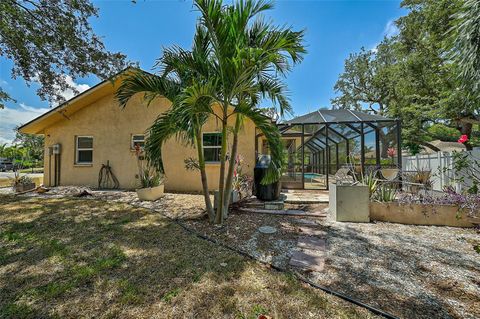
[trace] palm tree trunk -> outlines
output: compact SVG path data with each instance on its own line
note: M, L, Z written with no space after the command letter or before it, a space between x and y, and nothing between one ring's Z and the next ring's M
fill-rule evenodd
M225 170L227 147L227 105L225 102L223 110L222 133L221 157L220 160L220 173L219 182L218 199L217 206L215 224L222 224L224 218L223 213L224 192L225 178Z
M201 134L201 130L197 129L195 134L197 151L198 153L199 166L201 175L202 186L204 197L207 212L210 222L214 222L215 218L215 213L211 201L209 192L208 183L205 167L205 161L203 152L203 148Z
M222 207L224 217L228 217L228 207L229 209L230 198L233 186L232 187L233 181L233 174L235 167L235 161L237 156L238 140L238 133L240 128L241 120L241 115L237 113L235 126L233 134L233 141L231 155L229 162L229 166L225 186L223 209Z

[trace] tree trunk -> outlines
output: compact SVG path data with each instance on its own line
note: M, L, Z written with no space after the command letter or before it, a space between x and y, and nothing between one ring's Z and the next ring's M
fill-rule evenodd
M224 217L228 217L228 210L230 202L230 198L233 186L233 175L235 167L235 161L237 156L238 140L238 133L240 128L241 120L241 115L237 114L236 119L235 127L233 133L233 140L231 152L231 156L229 162L229 166L226 180L225 185L223 208L222 207Z
M419 142L419 145L425 146L436 152L440 152L441 150L437 147L430 143L426 142Z
M225 170L227 147L227 105L225 102L223 109L222 132L222 141L221 150L220 167L219 188L218 199L215 222L217 224L222 224L224 219L223 212L224 192L225 174Z
M457 128L460 132L461 135L467 135L468 139L470 140L472 132L473 126L473 124L469 122L468 122L461 119L458 121ZM470 142L468 142L464 144L467 150L472 150L473 148Z
M208 182L205 167L205 161L203 152L203 148L201 134L201 129L197 129L195 134L197 150L198 154L199 166L201 176L202 186L204 197L207 212L209 220L212 224L215 220L215 213L211 201L208 186Z

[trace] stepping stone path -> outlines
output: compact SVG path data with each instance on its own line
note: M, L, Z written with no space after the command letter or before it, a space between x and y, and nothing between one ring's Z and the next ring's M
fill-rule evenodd
M292 209L288 210L270 210L266 209L250 208L245 208L241 207L238 211L249 213L255 213L268 214L279 215L300 216L322 217L326 217L326 213L322 211L312 212L306 212L302 210L296 210Z
M314 220L304 219L295 219L295 222L300 224L311 225L317 225L317 224Z
M324 269L326 254L326 239L325 241L326 234L325 232L308 223L310 226L303 226L298 228L300 235L297 242L297 246L298 250L294 251L289 263L291 266L301 268L302 270L320 272Z

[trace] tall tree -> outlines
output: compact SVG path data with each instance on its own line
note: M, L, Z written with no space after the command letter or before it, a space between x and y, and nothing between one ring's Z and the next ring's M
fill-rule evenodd
M60 102L64 99L58 92L67 89L76 90L68 81L67 74L73 78L94 74L103 79L107 78L125 67L125 56L120 53L114 53L107 51L102 41L93 31L89 22L90 17L98 17L98 11L89 0L1 0L0 5L0 56L13 62L11 73L12 79L21 76L27 83L36 82L40 84L37 94L43 99L47 99L52 102ZM4 102L14 98L0 88L0 108L3 108Z
M459 74L463 85L473 93L478 95L474 98L479 98L480 94L480 1L476 0L465 0L459 11L454 16L454 24L451 30L451 34L452 46L450 47L454 61L459 65Z
M457 114L457 127L461 133L472 137L473 125L480 123L480 1L476 0L467 0L462 3L457 13L453 14L453 26L450 31L449 43L446 44L454 63L457 67L457 78L459 81L462 94L457 97L463 107L458 110L454 110ZM471 148L472 143L466 143L467 148Z
M191 145L196 147L198 158L198 166L200 173L205 203L209 219L213 222L215 217L209 194L208 180L205 168L205 161L203 153L202 128L211 113L210 105L213 97L203 95L201 90L195 90L202 85L207 86L212 90L211 80L213 67L208 55L208 46L205 28L199 25L195 34L193 48L189 51L176 46L165 49L163 56L157 62L157 66L161 68L159 76L141 71L134 71L129 73L117 91L116 96L122 107L126 106L129 100L137 93L145 93L144 97L149 103L158 97L163 96L172 101L172 108L158 117L148 131L145 148L148 160L156 166L156 168L163 171L162 155L161 148L168 139L175 137L186 145Z
M221 0L198 0L194 3L201 16L197 28L197 34L202 33L205 37L204 45L195 47L203 50L203 54L196 54L174 47L181 62L171 67L164 63L162 79L172 74L178 79L180 73L188 75L189 80L185 81L173 101L172 112L165 115L182 113L202 117L202 121L193 123L198 126L191 136L196 142L200 160L203 155L201 141L194 139L200 136L205 115L217 118L222 128L221 140L219 198L215 219L215 223L222 223L227 214L233 179L234 163L237 153L239 135L245 119L250 119L265 136L270 148L272 160L264 181L265 183L278 180L284 161L280 134L274 122L258 108L258 102L263 98L267 98L274 102L281 114L291 109L285 93L286 87L282 79L290 70L292 65L299 62L305 52L303 45L303 31L296 32L288 28L277 27L260 18L259 14L273 7L271 3L263 1L242 0L232 5L224 5ZM172 129L173 121L162 116L152 127L147 142L147 152L158 159L159 141L164 141ZM228 150L229 133L231 133L232 143ZM204 185L204 195L208 197L208 188ZM227 161L231 161L227 170ZM233 126L228 120L233 119ZM145 90L149 93L156 90ZM187 132L182 127L181 132Z
M44 137L41 135L37 135L22 133L16 129L16 134L15 138L13 142L14 144L18 144L25 149L27 155L29 160L38 161L42 161L44 152Z
M446 35L454 24L454 17L459 12L461 0L406 0L400 5L408 10L408 14L396 20L395 23L399 30L398 35L384 40L377 48L376 52L362 51L346 60L344 73L340 76L335 88L340 95L331 101L338 107L355 107L380 112L388 116L401 118L403 125L402 135L406 145L415 149L419 144L435 149L429 142L432 137L427 129L434 123L446 124L456 128L460 134L472 135L472 123L477 117L475 109L479 106L469 96L465 88L460 85L458 64L451 60L446 50L449 39Z
M222 128L222 140L220 160L219 197L216 218L216 223L222 223L227 214L231 191L234 162L237 154L238 136L243 120L249 118L264 133L269 143L272 159L264 183L279 179L283 163L282 148L279 131L270 119L257 108L258 102L262 97L270 98L279 109L281 114L289 110L290 106L285 94L286 87L282 79L291 69L292 65L301 61L303 55L306 51L303 45L303 31L294 31L290 28L279 27L261 18L260 14L272 8L272 3L267 1L240 0L231 5L224 5L222 0L195 0L195 6L201 14L200 22L208 30L211 54L216 64L216 74L221 90L215 98L222 108L218 115ZM233 132L233 142L229 151L227 145L227 131ZM232 128L228 122L230 116L234 117L235 123ZM230 161L228 171L226 169L227 153L229 153Z

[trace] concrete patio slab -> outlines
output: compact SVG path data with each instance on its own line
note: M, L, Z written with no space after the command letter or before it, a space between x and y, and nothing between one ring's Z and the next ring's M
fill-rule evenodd
M315 236L322 237L326 236L326 232L322 230L309 227L299 227L299 231L302 235L311 236Z
M318 190L313 191L305 190L285 190L281 192L284 197L284 202L292 204L308 204L325 203L329 203L329 198L328 191Z

